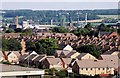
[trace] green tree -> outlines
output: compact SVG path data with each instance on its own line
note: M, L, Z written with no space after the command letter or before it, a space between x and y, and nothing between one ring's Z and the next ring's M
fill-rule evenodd
M89 30L85 28L78 28L75 30L71 31L72 33L78 36L83 35L84 35L84 36L89 34Z
M56 52L55 51L58 47L55 39L51 38L45 38L47 39L42 39L34 41L30 40L27 40L26 43L26 50L29 51L33 51L33 50L37 52L39 54L43 54L52 55Z
M2 38L2 49L3 51L7 50L7 46L8 40L4 38Z
M49 38L45 39L41 39L35 42L36 50L37 53L38 51L38 54L43 54L52 55L56 52L55 51L57 48L56 40L52 38L49 39Z
M15 39L9 39L7 44L8 50L13 51L22 50L22 49L21 45L19 41Z
M59 33L67 33L69 31L64 27L54 27L52 30L52 32Z
M3 38L2 41L2 50L5 51L13 51L22 50L22 49L21 45L19 41L15 39L10 39L8 40Z
M98 31L102 31L111 32L113 32L117 30L115 28L111 29L103 23L98 26Z
M35 51L36 49L36 47L34 41L30 40L27 40L26 43L26 51Z
M6 30L6 33L13 33L15 31L13 29L9 28L10 29Z
M23 30L23 33L27 36L33 35L32 34L32 29L28 28L28 29Z
M98 28L99 31L104 31L102 30L106 27L104 23L103 23L99 25Z
M91 30L89 33L89 36L93 36L97 37L98 35L98 31Z
M83 53L89 53L96 57L97 59L99 57L101 52L100 51L97 47L98 46L92 45L84 45L77 48L77 50L78 52Z
M90 30L92 26L91 27L91 23L89 23L83 28L89 29Z

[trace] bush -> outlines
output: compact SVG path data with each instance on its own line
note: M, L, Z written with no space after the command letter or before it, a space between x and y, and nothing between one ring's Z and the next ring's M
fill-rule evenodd
M55 73L57 70L53 68L51 69L46 69L45 72L46 75L51 75L55 74Z
M67 70L61 70L56 72L56 76L58 76L60 78L64 78L68 76L68 74Z
M2 61L2 64L6 64L10 65L11 63L8 61Z

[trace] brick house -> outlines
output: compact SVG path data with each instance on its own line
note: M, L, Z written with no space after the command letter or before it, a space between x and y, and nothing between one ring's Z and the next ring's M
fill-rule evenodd
M91 75L91 76L103 74L110 74L114 75L114 70L113 63L109 62L109 63L104 62L106 61L94 60L90 60L86 59L88 60L81 60L75 61L75 63L73 65L72 69L74 73L86 75Z

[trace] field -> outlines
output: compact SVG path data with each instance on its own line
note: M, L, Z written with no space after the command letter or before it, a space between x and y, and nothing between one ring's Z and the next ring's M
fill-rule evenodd
M102 18L107 18L118 19L118 15L96 15Z

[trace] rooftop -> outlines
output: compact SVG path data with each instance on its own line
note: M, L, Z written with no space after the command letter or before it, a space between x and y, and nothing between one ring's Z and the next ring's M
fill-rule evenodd
M2 67L2 70L0 72L0 76L3 76L1 77L6 76L4 77L8 76L6 77L13 76L18 76L31 75L39 75L44 74L44 70L39 69L35 68L21 67L22 66L12 65L0 64L0 67Z
M15 65L12 65L0 64L0 68L1 66L2 68L1 72L6 72L19 71L39 71L41 69L33 68L23 67Z

